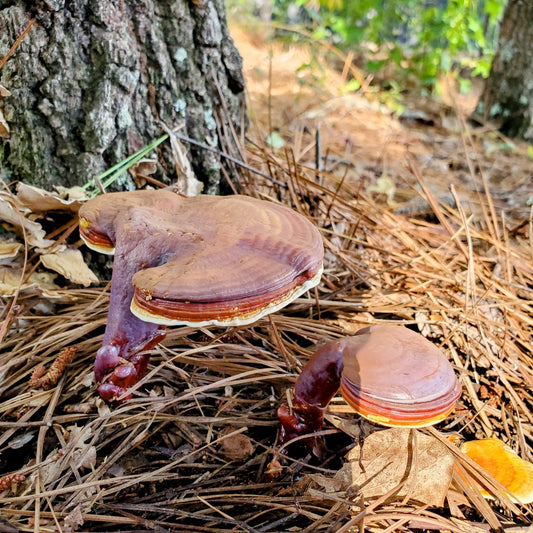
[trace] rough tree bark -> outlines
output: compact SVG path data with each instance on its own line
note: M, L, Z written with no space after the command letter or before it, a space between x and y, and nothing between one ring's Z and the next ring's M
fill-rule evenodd
M506 135L527 140L533 140L533 0L509 0L506 6L500 28L500 33L497 52L494 58L490 74L476 111L486 119L495 121L499 126L500 131Z
M0 71L0 84L11 92L0 104L10 129L10 139L0 139L0 175L48 187L53 184L67 185L82 184L158 137L163 132L161 122L171 128L184 123L183 134L216 148L229 149L223 143L230 124L238 130L244 115L242 62L227 29L223 0L86 0L8 1L0 0L0 59L4 56L31 19L36 18L35 23L13 56ZM219 158L211 152L191 146L190 151L193 167L209 192L217 192L221 175ZM173 171L170 164L163 170L171 176Z

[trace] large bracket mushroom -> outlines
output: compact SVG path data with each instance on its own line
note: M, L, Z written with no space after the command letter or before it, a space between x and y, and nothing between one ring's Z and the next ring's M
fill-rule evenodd
M297 379L291 405L282 405L278 411L280 422L279 444L285 445L293 439L307 435L303 442L305 448L312 446L314 440L312 434L322 427L326 407L339 388L344 399L359 414L371 421L385 426L420 427L431 425L441 421L451 413L461 392L461 387L451 365L441 351L423 336L405 327L393 325L377 325L361 329L355 335L329 342L316 351Z
M183 197L169 190L147 190L102 195L85 203L79 211L81 237L90 248L114 256L108 317L102 346L97 352L94 368L97 381L103 381L98 390L103 399L114 401L144 376L149 360L147 351L164 338L166 325L215 326L237 326L249 324L270 313L277 311L319 283L322 274L323 246L320 234L315 226L303 216L289 208L274 203L240 195L221 197L209 196Z

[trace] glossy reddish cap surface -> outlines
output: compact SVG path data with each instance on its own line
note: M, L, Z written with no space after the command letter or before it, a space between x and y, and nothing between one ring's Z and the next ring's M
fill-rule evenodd
M342 346L344 367L341 383L341 392L346 401L360 414L371 421L388 426L421 427L437 423L450 414L461 393L461 388L452 367L444 355L436 346L419 334L402 326L388 325L379 325L366 328L354 336L345 338Z
M248 324L269 313L274 312L319 283L322 270L323 250L322 239L316 227L304 217L287 207L245 196L216 197L212 196L182 197L168 190L106 194L91 200L80 209L80 235L90 247L110 253L119 249L119 238L137 241L141 256L145 257L148 250L153 260L148 264L140 264L132 279L135 291L131 306L132 313L143 320L160 324L221 325L237 325ZM128 258L119 259L136 261L134 249Z
M488 438L479 440L465 442L461 447L462 451L495 479L501 483L512 495L514 501L524 504L533 503L533 464L522 459L510 448L497 438ZM493 496L480 486L481 493L488 498Z

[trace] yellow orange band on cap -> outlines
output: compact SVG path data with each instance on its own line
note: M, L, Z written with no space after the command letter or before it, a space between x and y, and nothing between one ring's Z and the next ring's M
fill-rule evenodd
M390 419L382 415L378 415L364 412L358 410L358 413L364 418L372 422L382 425L390 427L420 428L433 425L443 420L453 411L453 406L451 409L435 416L417 421L410 420Z
M109 255L113 255L115 250L114 244L110 240L105 234L94 230L94 227L89 220L84 217L80 217L79 226L79 230L80 236L86 245L91 249L97 252Z
M340 390L343 397L350 406L359 414L370 421L383 425L391 427L397 427L418 428L433 425L445 419L454 409L456 401L460 393L460 389L454 390L447 394L443 395L442 403L435 405L435 402L428 403L424 404L423 402L415 408L416 403L409 404L410 409L407 409L403 406L383 398L372 404L367 400L364 400L356 395L351 389L349 384L342 380Z

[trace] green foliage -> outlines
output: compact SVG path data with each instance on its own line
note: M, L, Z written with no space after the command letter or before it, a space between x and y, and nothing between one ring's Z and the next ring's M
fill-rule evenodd
M92 180L83 185L83 187L87 192L88 197L92 198L98 195L101 191L101 189L106 189L122 177L127 171L130 168L137 163L163 142L169 138L168 134L165 134L160 137L118 163L101 174L100 174L96 180Z
M294 21L295 4L298 8L297 21L313 31L314 38L327 39L342 47L361 47L367 58L366 68L371 71L378 71L385 65L395 64L400 74L414 74L426 85L434 85L440 73L468 69L475 75L488 76L497 38L497 24L506 0L486 0L479 2L472 0L429 0L422 2L411 0L311 0L274 0L274 16L284 23Z

